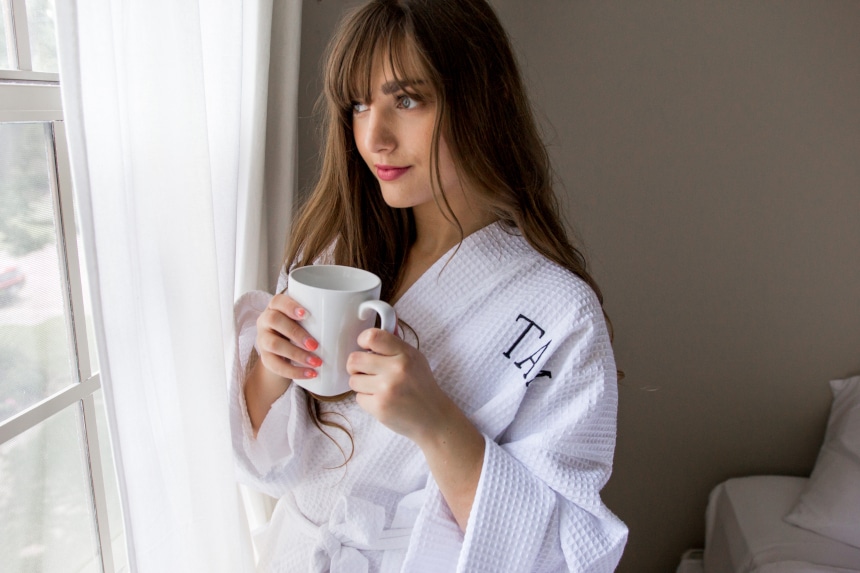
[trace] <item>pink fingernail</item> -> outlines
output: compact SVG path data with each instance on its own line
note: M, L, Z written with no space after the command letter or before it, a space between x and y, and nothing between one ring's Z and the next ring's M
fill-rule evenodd
M301 308L297 308L295 311L296 316L299 318L304 318L306 314L306 312L305 310Z
M319 346L318 342L311 338L307 338L304 342L304 346L309 350L312 351L316 350Z
M314 356L310 356L307 360L308 364L314 367L318 367L322 365L322 360L318 357Z
M315 378L317 377L317 373L315 370L307 369L304 372L305 379L306 378Z

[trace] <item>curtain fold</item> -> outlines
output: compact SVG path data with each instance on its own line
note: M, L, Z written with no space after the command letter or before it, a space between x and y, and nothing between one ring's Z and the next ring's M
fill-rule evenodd
M266 284L270 290L275 288L283 261L285 242L298 189L298 117L302 8L302 0L280 0L273 5L271 54L269 73L269 97L267 119L266 163L264 175L267 213L265 219L268 252Z
M251 541L235 483L228 418L227 380L232 364L232 303L242 290L264 286L267 261L263 177L272 0L226 0L208 3L195 0L57 0L61 84L73 174L92 293L100 366L122 499L131 570L143 572L237 572L253 570Z

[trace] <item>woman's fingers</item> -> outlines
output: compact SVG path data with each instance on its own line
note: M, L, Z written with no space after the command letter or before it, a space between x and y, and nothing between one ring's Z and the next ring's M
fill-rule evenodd
M267 307L279 311L295 320L303 320L307 315L307 310L302 307L292 298L285 294L275 294Z
M266 368L277 375L291 380L316 378L317 373L313 368L297 365L289 361L278 355L261 350L260 355L260 360Z
M307 351L313 351L317 349L319 345L298 322L275 309L267 308L259 317L257 323L258 333L266 331L269 331L290 342L297 347L302 348Z
M405 369L402 364L402 361L395 362L396 359L386 356L381 356L367 352L353 352L346 358L346 370L350 375L359 379L363 376L366 380L384 372L388 372L394 375L402 374ZM358 392L362 392L366 386L362 385L362 388L352 388Z
M287 295L275 295L260 318L265 322L267 327L277 332L297 345L313 352L318 348L318 343L297 323L307 317L308 311Z
M258 350L271 353L284 359L312 367L319 367L322 363L321 359L315 354L297 347L291 342L280 335L269 330L258 332L257 341L257 346Z
M388 356L392 356L403 351L405 343L398 337L384 330L376 328L372 328L364 331L360 334L357 341L360 347L373 353Z
M303 379L316 377L315 368L322 364L321 359L311 351L318 349L318 344L298 322L307 316L308 312L287 295L275 295L265 310L257 319L257 348L264 366L277 375L291 379Z
M347 360L347 370L350 375L375 375L380 373L384 370L394 376L403 377L407 366L407 358L408 346L401 340L395 336L383 330L373 328L363 331L358 338L358 345L365 350L351 353ZM357 392L361 390L354 388Z

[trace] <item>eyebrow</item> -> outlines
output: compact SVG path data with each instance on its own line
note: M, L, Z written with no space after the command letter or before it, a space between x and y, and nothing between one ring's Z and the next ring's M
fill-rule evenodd
M381 92L385 95L390 95L411 86L422 85L426 83L424 80L405 80L401 81L390 81L382 85Z

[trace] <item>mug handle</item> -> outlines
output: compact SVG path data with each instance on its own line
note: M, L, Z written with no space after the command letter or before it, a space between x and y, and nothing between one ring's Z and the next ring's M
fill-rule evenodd
M359 319L364 320L370 318L370 312L375 312L380 316L382 329L390 333L394 334L396 327L397 320L395 311L390 305L383 301L377 300L363 301L358 308Z

